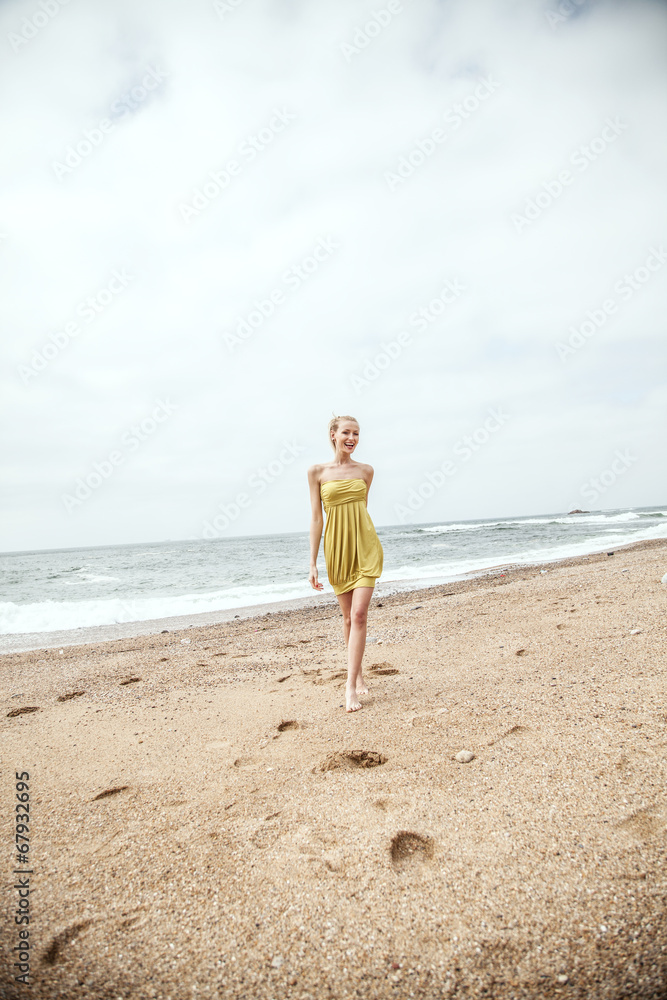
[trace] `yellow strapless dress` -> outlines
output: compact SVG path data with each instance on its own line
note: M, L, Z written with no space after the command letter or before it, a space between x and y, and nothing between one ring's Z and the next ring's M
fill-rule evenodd
M321 485L320 492L327 518L324 534L324 552L328 577L336 595L348 592L358 587L374 587L383 567L383 550L366 506L367 487L364 480L356 478L329 481Z

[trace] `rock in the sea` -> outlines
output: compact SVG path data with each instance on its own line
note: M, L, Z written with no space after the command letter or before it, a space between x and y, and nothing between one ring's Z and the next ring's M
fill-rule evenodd
M567 513L570 515L577 514L586 514L591 512L578 509L574 509Z
M468 750L462 750L457 753L455 757L456 761L462 763L467 763L471 762L474 758L474 753Z

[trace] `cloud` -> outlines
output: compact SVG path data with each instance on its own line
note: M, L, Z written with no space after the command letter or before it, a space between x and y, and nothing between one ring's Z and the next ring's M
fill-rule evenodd
M6 38L4 134L12 139L2 172L1 233L7 491L3 548L33 548L199 536L203 522L291 440L304 450L228 533L305 530L309 514L305 469L329 457L325 427L331 411L356 413L363 427L359 457L376 467L372 511L376 524L395 522L394 505L498 404L513 416L447 491L441 490L419 513L424 520L535 513L565 508L618 447L634 447L641 458L606 499L609 505L661 503L665 485L659 433L664 398L655 374L664 351L665 266L623 298L617 288L659 246L665 207L665 107L664 4L642 1L574 4L571 16L551 24L552 4L417 0L373 21L389 4L241 2L223 8L212 3L67 3L15 51L10 41L41 8L13 0L0 7L0 37ZM61 499L165 395L178 407L80 508L68 514ZM611 296L619 308L565 360L556 351ZM448 280L465 285L465 294L422 329L410 318L438 296ZM411 335L402 352L360 391L352 379L402 333ZM274 295L281 301L232 351L228 335ZM109 299L115 270L133 278ZM311 264L316 247L329 239L335 251ZM91 298L94 320L83 314Z

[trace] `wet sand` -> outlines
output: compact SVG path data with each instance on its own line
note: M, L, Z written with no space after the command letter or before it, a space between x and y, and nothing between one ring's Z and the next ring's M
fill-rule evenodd
M1 822L4 845L0 998L129 998L337 998L664 998L667 994L667 709L665 701L666 540L539 567L523 567L434 588L372 599L364 671L370 690L359 713L344 713L345 654L339 611L331 603L136 637L0 656L1 744L4 777ZM31 773L31 986L13 984L17 892L13 887L14 771ZM475 755L468 764L455 760L462 749Z

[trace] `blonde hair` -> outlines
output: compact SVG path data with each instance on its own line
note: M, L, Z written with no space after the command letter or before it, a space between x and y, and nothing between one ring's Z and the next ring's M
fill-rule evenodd
M338 429L339 423L342 421L349 420L354 422L359 426L357 419L350 415L334 415L328 425L329 441L335 453L336 448L332 436Z

